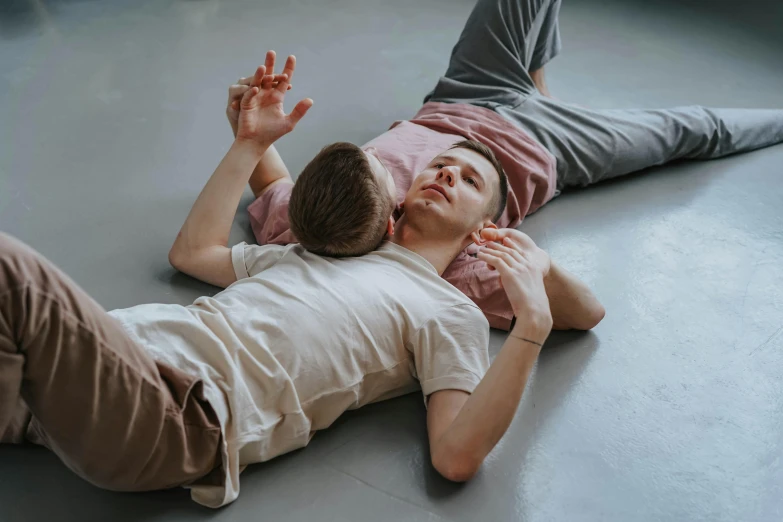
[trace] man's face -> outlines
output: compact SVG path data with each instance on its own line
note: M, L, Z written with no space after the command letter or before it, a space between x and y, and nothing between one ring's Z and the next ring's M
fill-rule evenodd
M499 177L491 162L475 151L463 148L448 149L435 157L415 179L405 198L405 211L409 220L414 220L422 226L430 222L443 234L467 235L484 227L491 219L489 206L493 202L499 187Z
M369 147L365 152L380 187L385 187L387 189L392 201L397 205L396 186L392 175L379 158L377 150L373 147Z

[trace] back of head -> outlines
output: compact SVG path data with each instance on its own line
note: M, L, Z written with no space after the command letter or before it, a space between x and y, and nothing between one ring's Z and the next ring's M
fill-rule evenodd
M316 254L336 257L357 256L365 254L377 248L384 238L387 222L396 204L386 190L382 189L364 152L356 145L344 142L338 142L323 148L306 166L297 179L290 198L288 211L291 230L303 247Z

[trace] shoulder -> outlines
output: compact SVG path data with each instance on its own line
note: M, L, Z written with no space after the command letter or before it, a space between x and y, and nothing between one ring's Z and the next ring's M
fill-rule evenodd
M465 296L465 302L454 302L444 306L431 306L432 311L419 326L418 331L424 330L441 334L454 338L469 337L473 339L489 339L489 324L485 316L478 306L477 306Z
M460 302L454 303L447 307L440 309L437 313L438 316L446 316L451 318L450 321L461 320L473 324L489 326L485 316L479 307L463 294L459 292L461 296Z
M289 251L299 254L298 250L303 250L300 245L296 244L284 245L276 245L272 244L262 245L249 244L242 242L233 246L231 250L231 259L237 279L241 279L254 276L276 264Z

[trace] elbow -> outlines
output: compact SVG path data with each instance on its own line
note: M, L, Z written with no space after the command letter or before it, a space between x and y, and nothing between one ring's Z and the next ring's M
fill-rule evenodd
M171 266L175 269L182 272L184 265L184 255L175 248L172 248L169 252L168 256L168 260Z
M597 301L593 308L591 316L591 324L589 329L591 329L598 325L604 318L606 314L606 310L602 304Z
M604 319L606 312L604 308L601 304L596 302L593 306L580 312L579 315L567 319L555 320L552 329L555 330L571 330L588 331L595 327Z
M432 454L432 462L433 466L439 474L448 480L455 482L466 482L473 478L478 472L482 461L469 455L449 453L441 451Z
M580 329L585 330L590 330L597 326L604 318L606 314L606 311L602 304L597 301L589 310L584 317L584 321Z

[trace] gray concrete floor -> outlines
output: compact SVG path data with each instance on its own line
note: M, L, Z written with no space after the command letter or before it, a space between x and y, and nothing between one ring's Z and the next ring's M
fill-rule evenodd
M76 478L44 449L0 447L0 517L3 521L174 520L378 521L387 520L639 520L780 521L783 517L783 146L709 163L678 164L561 197L525 222L523 229L560 261L594 287L609 312L604 322L590 334L555 334L542 354L514 423L475 481L460 487L440 479L428 465L424 410L418 396L407 396L346 415L305 449L250 469L243 475L241 497L230 507L213 513L190 502L185 490L134 495L103 492ZM201 1L189 0L3 0L0 19L0 228L23 239L57 263L108 309L155 301L186 303L214 289L177 274L167 264L167 252L194 199L231 142L223 108L226 85L262 62L265 49L296 54L300 63L291 97L313 97L316 107L278 149L296 174L323 144L341 139L361 143L383 131L392 120L411 116L441 73L473 2L466 0ZM638 2L566 0L561 15L565 51L550 67L549 82L555 96L594 107L662 106L688 104L747 107L783 107L783 4L770 2ZM231 241L252 239L245 214L238 212ZM498 349L503 335L494 334L492 352Z

